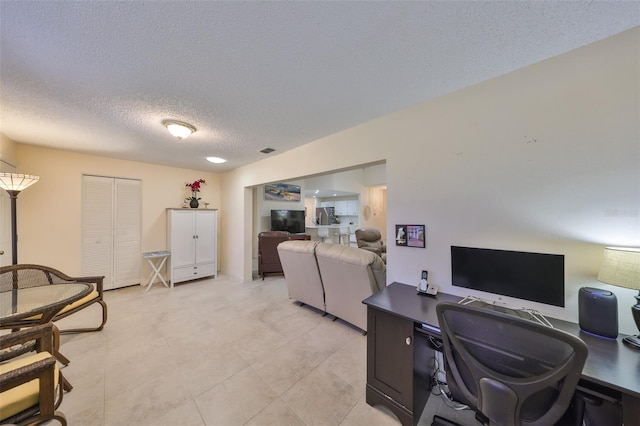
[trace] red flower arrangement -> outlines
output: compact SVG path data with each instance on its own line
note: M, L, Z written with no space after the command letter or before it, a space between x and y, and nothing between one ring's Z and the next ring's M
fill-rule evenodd
M205 180L204 179L200 179L190 183L186 183L186 187L190 188L191 192L192 192L192 196L185 199L185 201L199 200L201 199L195 195L200 191L201 184L206 184Z

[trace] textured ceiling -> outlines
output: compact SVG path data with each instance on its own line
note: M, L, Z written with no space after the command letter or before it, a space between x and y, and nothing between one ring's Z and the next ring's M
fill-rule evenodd
M565 52L640 25L640 2L572 2L360 1L272 2L162 1L0 1L0 131L15 141L126 159L203 170L224 171L265 158L258 150L267 146L277 149L269 157L347 128ZM182 142L169 135L160 122L169 118L190 122L199 130ZM230 161L218 166L205 161L206 156L221 156Z

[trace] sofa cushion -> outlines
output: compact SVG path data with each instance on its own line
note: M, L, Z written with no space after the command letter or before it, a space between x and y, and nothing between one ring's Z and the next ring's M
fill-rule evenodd
M316 253L330 259L338 260L344 263L365 267L369 266L375 279L375 284L372 290L377 291L383 289L386 285L386 266L381 257L370 251L340 244L318 243Z
M325 300L327 312L352 324L366 331L367 327L367 313L366 306L361 301L382 289L386 284L386 266L380 257L373 253L366 250L339 244L318 243L316 247L316 255L325 291Z
M314 307L325 312L325 299L324 288L320 274L315 254L316 241L294 240L280 243L277 248L280 258L290 298Z
M87 304L91 302L99 297L99 293L95 290L94 290L86 296L81 299L74 302L66 306L59 312L55 315L60 315L75 309L80 306ZM40 314L30 317L26 320L36 320L41 318L43 316Z

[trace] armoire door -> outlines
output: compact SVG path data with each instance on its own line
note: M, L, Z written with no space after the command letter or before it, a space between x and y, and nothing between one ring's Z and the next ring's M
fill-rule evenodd
M196 264L209 263L213 263L217 261L216 246L216 211L196 211Z
M171 253L171 261L172 268L193 265L195 261L196 232L194 216L196 212L192 210L176 210L171 212L171 241L169 245Z

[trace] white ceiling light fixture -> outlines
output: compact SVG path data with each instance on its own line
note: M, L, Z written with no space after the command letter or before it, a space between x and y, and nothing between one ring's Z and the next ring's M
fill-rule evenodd
M179 121L173 120L164 120L163 124L172 135L178 139L181 140L186 138L196 131L195 127L187 123Z
M205 159L210 162L216 164L221 164L227 162L227 160L219 157L208 157Z

